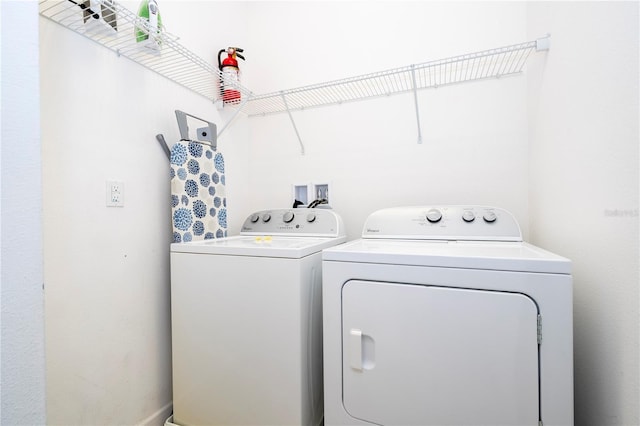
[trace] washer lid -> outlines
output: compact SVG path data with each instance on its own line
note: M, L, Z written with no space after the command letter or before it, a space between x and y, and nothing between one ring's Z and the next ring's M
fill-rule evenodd
M508 271L571 274L571 262L567 259L527 243L521 242L453 241L397 240L360 239L339 246L323 250L323 261L334 261L399 265L406 265Z
M289 258L301 258L346 241L346 237L327 238L315 237L288 237L264 235L257 236L236 236L225 238L171 244L171 252L192 253L201 254L247 256Z

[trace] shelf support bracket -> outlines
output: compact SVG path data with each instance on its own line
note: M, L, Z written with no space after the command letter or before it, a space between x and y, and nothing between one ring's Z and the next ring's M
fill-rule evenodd
M305 149L297 128L297 127L293 118L286 99L284 92L281 92L281 96L285 107L293 127L300 145L301 151L301 155L305 155Z
M218 139L221 135L230 125L242 110L247 103L252 97L252 93L251 95L246 96L239 106L234 112L232 116L230 118L224 125L217 134Z
M415 66L413 63L411 66L411 70L413 85L414 100L415 104L416 116L417 123L418 139L417 143L422 145L422 136L419 111L419 106L417 92L417 86L415 72Z

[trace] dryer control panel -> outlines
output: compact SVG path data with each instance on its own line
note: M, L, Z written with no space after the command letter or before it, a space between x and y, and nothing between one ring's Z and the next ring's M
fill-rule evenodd
M333 237L338 237L346 235L341 217L333 211L328 209L314 209L303 208L299 209L284 209L264 210L253 213L245 220L241 229L241 235L273 235L296 236Z
M369 239L404 239L466 241L523 241L520 228L514 216L509 212L500 208L485 206L477 206L445 205L437 206L400 207L379 210L373 213L367 218L363 230L362 237Z

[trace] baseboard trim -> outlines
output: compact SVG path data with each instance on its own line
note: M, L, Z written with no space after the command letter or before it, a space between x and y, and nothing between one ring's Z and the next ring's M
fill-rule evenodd
M166 420L171 416L173 405L171 401L151 415L136 424L138 426L163 426Z

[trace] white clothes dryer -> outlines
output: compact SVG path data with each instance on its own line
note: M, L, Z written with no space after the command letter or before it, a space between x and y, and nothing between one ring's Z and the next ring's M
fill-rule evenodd
M246 218L239 236L171 245L171 278L173 393L173 417L170 424L183 425L319 425L323 417L322 385L321 250L342 243L346 240L342 219L330 209L286 209L260 211Z
M370 215L364 224L363 238L323 251L323 293L325 425L543 425L573 425L572 281L570 261L522 241L521 231L514 217L503 209L479 206L436 206L383 209Z

